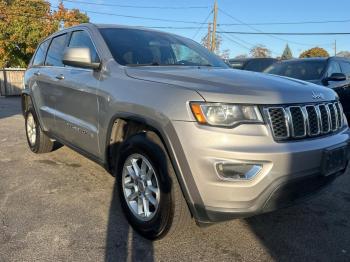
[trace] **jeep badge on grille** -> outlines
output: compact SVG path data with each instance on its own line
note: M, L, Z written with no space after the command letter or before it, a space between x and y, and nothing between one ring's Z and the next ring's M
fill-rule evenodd
M312 98L316 100L320 99L324 99L324 95L322 93L318 93L314 91L312 91Z

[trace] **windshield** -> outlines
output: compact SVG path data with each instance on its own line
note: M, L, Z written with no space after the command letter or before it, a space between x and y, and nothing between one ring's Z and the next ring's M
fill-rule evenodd
M211 53L206 49L194 41L177 36L164 33L137 29L121 28L101 28L100 31L108 46L114 58L119 64L129 66L141 66L146 65L157 66L164 65L169 66L173 65L180 66L210 66L227 68L227 65L220 59Z
M301 61L278 62L274 64L267 68L264 72L267 73L284 76L298 79L307 81L316 80L320 79L324 70L326 66L327 62L326 60L311 60L313 61L299 60Z

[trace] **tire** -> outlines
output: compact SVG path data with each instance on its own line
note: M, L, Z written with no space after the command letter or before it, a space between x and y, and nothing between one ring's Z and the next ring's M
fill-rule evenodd
M39 154L42 153L47 153L52 151L54 146L54 142L50 140L50 138L44 133L43 132L41 128L36 114L33 108L29 108L25 113L25 128L28 145L32 152Z
M164 146L158 136L153 132L148 132L135 135L127 139L123 144L117 161L116 178L120 202L125 215L131 225L139 234L148 239L153 240L160 239L166 236L168 238L176 236L188 228L192 223L191 216L188 207L181 190L175 173L170 160ZM139 159L136 163L140 169L140 174L151 174L149 166L154 170L153 175L145 175L149 178L143 187L142 183L137 187L139 196L133 202L127 201L128 193L131 200L135 195L136 190L134 185L137 184L130 174L130 167L135 173L135 166L131 165L132 160ZM149 212L145 212L145 205L143 202L151 196L157 201L158 205L153 205L150 200L148 207ZM138 210L136 206L136 211L132 208L139 200L142 204L143 214L136 215ZM142 163L146 163L147 166L142 173ZM153 191L149 190L151 185Z

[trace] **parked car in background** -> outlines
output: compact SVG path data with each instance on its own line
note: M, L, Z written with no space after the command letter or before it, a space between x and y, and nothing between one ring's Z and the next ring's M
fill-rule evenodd
M298 79L325 86L333 89L338 94L348 120L350 120L350 59L341 57L332 57L328 58L309 58L280 61L272 65L264 71L264 72Z
M277 59L271 58L245 58L241 59L232 59L228 60L230 66L235 69L239 69L244 70L258 72L262 72L267 68L274 63L278 61Z

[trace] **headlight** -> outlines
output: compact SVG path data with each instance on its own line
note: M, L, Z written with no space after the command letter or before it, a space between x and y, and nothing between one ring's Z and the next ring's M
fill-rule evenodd
M257 106L247 105L228 104L214 103L205 103L193 102L190 104L193 113L197 121L201 124L205 124L215 126L229 127L233 127L243 123L263 123L263 119Z

